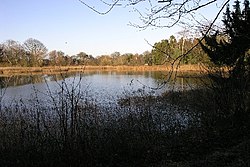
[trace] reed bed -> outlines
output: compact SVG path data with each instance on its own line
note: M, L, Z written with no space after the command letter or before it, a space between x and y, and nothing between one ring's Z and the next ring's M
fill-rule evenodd
M2 76L15 75L25 75L46 74L51 74L73 72L82 72L87 70L88 71L98 71L96 70L103 71L175 71L177 70L181 72L197 72L206 71L199 65L182 65L177 68L176 67L166 66L148 66L144 65L146 66L56 66L36 67L0 67L0 75Z

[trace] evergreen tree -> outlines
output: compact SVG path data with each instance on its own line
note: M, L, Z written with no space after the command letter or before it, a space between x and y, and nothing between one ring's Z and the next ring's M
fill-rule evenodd
M213 81L213 88L215 95L215 101L218 105L218 111L220 111L223 119L228 121L230 117L232 121L231 125L237 125L235 126L242 128L244 123L246 124L244 126L248 125L250 115L249 106L249 102L250 88L249 84L250 79L249 75L250 65L250 56L249 52L250 48L250 12L249 1L247 0L244 1L243 10L241 10L240 2L236 0L232 12L228 5L223 17L224 29L223 33L218 31L213 34L209 36L205 37L205 44L200 43L202 48L207 54L216 67L228 67L228 71L219 71L219 75L210 74Z
M233 7L235 11L231 11L228 5L226 11L224 14L223 22L224 24L224 32L217 32L205 38L205 45L200 42L203 50L207 53L211 60L214 64L221 67L223 66L227 66L229 70L230 75L229 77L236 79L241 79L247 75L249 76L249 54L248 52L250 48L250 14L249 1L247 0L244 1L244 8L242 11L240 8L240 1L236 0Z
M154 65L160 65L164 64L169 57L170 57L170 45L168 40L166 39L164 40L159 41L161 42L157 42L154 44L151 54L152 52L152 61Z

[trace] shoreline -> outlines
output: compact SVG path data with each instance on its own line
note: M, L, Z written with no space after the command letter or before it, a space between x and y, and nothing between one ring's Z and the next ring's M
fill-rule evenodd
M180 65L177 69L175 65L173 69L170 65L168 66L148 66L144 65L146 66L56 66L36 67L0 67L0 76L27 75L51 74L56 74L72 72L96 71L170 71L172 70L182 72L193 72L191 73L205 72L204 67L203 69L201 65Z

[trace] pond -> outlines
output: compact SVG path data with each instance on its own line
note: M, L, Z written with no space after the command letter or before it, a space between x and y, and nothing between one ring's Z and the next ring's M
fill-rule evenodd
M172 76L171 80L165 82L170 75L166 72L128 72L106 71L87 71L83 73L71 73L55 75L44 75L22 76L18 76L0 77L0 83L1 87L0 92L0 99L2 104L9 104L20 100L24 101L36 98L43 99L51 95L60 93L62 90L62 85L64 85L64 89L72 90L72 88L76 88L74 90L80 91L85 97L95 101L97 104L116 103L117 99L136 92L141 92L152 95L159 95L169 90L185 90L197 86L201 83L197 77L179 77L179 75L187 76L187 74L179 74L176 76Z

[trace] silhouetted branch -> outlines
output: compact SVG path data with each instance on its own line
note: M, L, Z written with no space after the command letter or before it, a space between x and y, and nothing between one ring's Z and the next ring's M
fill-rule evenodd
M221 13L226 6L229 2L231 0L227 0L223 5L215 17L212 22L207 29L200 40L201 41L203 41L205 38L209 33L211 29L215 23ZM190 48L187 52L179 56L173 61L172 66L173 67L175 63L179 60L180 63L181 59L182 59L190 53L193 49L199 45L199 43L196 43L195 45ZM178 68L179 64L178 62L178 66L175 68Z
M106 14L112 10L118 2L123 2L124 7L133 6L135 12L139 13L139 18L143 24L138 24L130 23L130 25L143 30L149 27L164 28L170 28L178 24L188 24L183 20L187 20L190 17L195 20L194 15L197 11L217 2L219 0L184 0L180 1L176 0L161 0L157 1L145 0L117 0L112 4L107 4L109 7L109 11L102 13L96 10L85 3L82 3L88 7L92 10L100 14ZM163 64L167 62L171 63L171 71L169 77L173 76L174 71L177 71L180 65L181 60L191 53L200 43L197 43L184 53L183 53L174 59L169 54L158 48L152 45L147 41L146 41L151 47L159 51L167 56ZM221 6L218 12L213 20L209 26L205 26L206 30L202 37L199 41L203 41L205 37L210 31L219 17L225 7L231 0L226 0ZM142 10L136 7L143 2L148 3L149 7L144 5ZM197 20L196 23L200 23Z
M84 2L85 1L79 0L80 3L81 1L81 3L89 8L95 12L101 15L105 15L109 13L115 6L119 6L118 2L121 0L116 0L115 2L111 4L106 2L102 0L100 1L103 3L108 6L109 6L109 9L105 12L101 12L93 7Z
M166 55L166 59L165 60L162 64L162 65L166 63L167 62L172 62L170 60L175 60L171 57L171 55L159 48L151 44L145 39L145 40L147 43L149 45L153 48L157 50L158 51L159 51L165 55ZM170 58L170 59L169 61L168 59Z
M219 1L217 0L184 0L180 1L176 0L161 0L157 1L147 0L116 0L109 2L108 2L104 0L100 0L101 3L108 7L108 10L105 12L101 12L88 4L82 0L79 0L80 2L95 12L101 15L104 15L108 13L116 6L120 6L127 7L131 6L136 9L133 10L139 14L139 18L142 22L142 24L134 24L130 23L130 25L134 26L134 27L142 29L146 29L148 27L169 28L174 26L178 23L183 23L185 22L180 20L185 19L186 15L191 15L198 10L206 7ZM144 6L141 9L138 5L140 4Z

